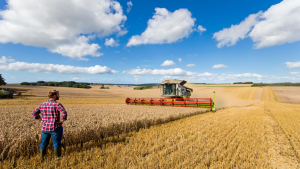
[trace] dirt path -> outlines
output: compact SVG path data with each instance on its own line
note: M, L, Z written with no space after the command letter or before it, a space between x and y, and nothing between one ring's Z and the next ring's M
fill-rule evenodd
M255 100L257 101L261 101L263 90L263 88L259 88L256 94Z

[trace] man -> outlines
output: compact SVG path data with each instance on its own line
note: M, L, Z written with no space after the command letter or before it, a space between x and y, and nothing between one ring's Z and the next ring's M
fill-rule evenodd
M41 161L43 161L46 153L46 148L49 143L50 137L52 137L53 145L54 143L54 148L55 160L58 160L61 155L61 142L63 134L63 129L62 125L65 120L67 120L67 113L62 104L57 102L56 100L59 100L59 91L55 90L50 90L48 93L49 100L45 102L44 102L33 111L32 115L34 119L38 120L42 122L42 140L40 146ZM62 120L60 120L60 112L62 115ZM41 113L42 117L40 115Z

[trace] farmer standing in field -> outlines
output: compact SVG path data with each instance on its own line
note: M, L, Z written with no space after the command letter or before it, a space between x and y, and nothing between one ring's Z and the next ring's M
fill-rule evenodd
M65 120L67 120L67 113L62 104L57 102L56 100L59 100L59 91L55 90L50 90L48 93L49 100L43 103L33 111L32 115L36 120L40 120L42 123L42 140L40 145L40 149L41 161L45 160L44 159L44 155L46 154L46 148L49 143L50 137L52 137L54 148L55 160L58 160L61 155L61 142L63 134L63 129L62 125ZM60 112L62 115L62 120L60 120ZM40 115L41 113L42 117Z

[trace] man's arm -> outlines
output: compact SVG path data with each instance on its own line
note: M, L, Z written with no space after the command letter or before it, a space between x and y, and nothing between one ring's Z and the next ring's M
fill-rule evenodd
M62 115L62 118L60 122L55 122L58 123L63 124L64 121L67 120L67 112L61 103L60 105L59 103L58 108L58 109Z
M33 118L37 120L42 121L40 114L40 106L38 106L32 113Z

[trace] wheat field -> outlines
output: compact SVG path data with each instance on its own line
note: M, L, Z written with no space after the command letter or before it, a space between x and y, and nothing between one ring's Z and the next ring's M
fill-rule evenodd
M254 100L255 100L256 94L259 88L257 87L226 87L228 88L223 88L222 91L231 95L231 96L235 96L239 99L243 101Z
M176 118L176 112L179 108L168 109L161 107L163 112L171 112L175 113L167 115L155 122L147 121L139 122L127 127L132 128L139 125L148 125L135 130L123 131L115 125L112 131L122 131L107 135L104 139L95 141L91 140L84 140L80 137L97 136L98 130L83 130L81 134L71 133L67 136L76 141L82 139L83 142L71 143L64 149L62 158L58 161L54 161L52 152L48 150L48 154L44 163L39 163L39 154L34 154L30 156L20 156L20 158L11 158L1 161L3 168L17 167L20 168L299 168L300 150L300 113L300 105L296 104L278 103L275 92L269 87L265 87L262 93L261 102L245 107L233 107L219 110L215 113L205 111L200 113L190 112L194 108L188 108L187 115ZM137 111L133 112L134 118L139 117L144 120L153 118L156 113L150 118L145 116L151 113L150 109L157 107L143 106L136 106ZM242 89L239 91L245 93L235 93L242 99L253 99L253 89ZM95 115L86 120L87 128L98 127L95 122L99 121L97 111L93 111ZM113 108L114 104L110 109L114 109L120 113L112 118L113 119L122 122L121 114L124 112L127 105L119 105L121 109ZM76 128L80 124L73 124L69 121L65 126L69 125L70 132L72 125ZM8 109L12 107L2 107L1 112L5 109ZM98 110L101 108L108 106L99 105ZM81 105L81 109L90 110ZM138 111L145 112L138 115ZM105 117L111 114L108 112Z

